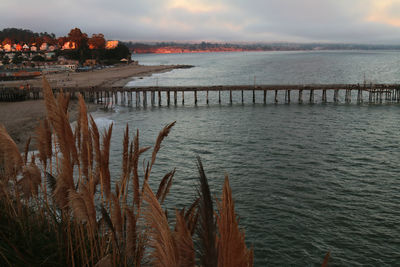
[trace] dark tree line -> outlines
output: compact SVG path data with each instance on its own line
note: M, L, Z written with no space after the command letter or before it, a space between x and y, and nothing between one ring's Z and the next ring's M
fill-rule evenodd
M55 39L56 37L54 33L50 33L44 32L37 33L27 29L7 28L6 28L0 31L0 42L2 42L7 39L11 41L13 43L29 43L33 41L38 38Z
M0 44L9 44L24 43L31 44L35 43L37 47L43 43L47 43L53 45L58 45L59 48L63 47L68 42L70 49L63 50L59 49L56 52L56 56L62 55L69 59L79 60L82 64L86 59L95 59L101 63L108 64L113 64L118 62L123 58L130 59L130 52L127 46L120 42L116 48L112 49L105 49L106 41L103 34L94 34L90 37L78 28L71 29L67 36L63 36L56 38L55 34L46 32L36 33L30 30L13 28L7 28L0 31ZM22 61L17 58L14 63ZM37 61L40 58L36 58Z

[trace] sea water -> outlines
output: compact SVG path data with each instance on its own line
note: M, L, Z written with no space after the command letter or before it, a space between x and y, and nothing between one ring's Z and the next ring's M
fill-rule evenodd
M272 103L272 95L267 96L268 104L263 104L262 93L256 95L256 103L252 104L252 92L245 92L243 105L239 91L234 93L233 105L229 104L227 92L222 94L222 104L218 103L217 92L210 93L210 103L206 104L205 95L199 92L197 105L193 105L193 95L185 93L185 105L180 104L182 95L178 95L178 105L147 107L116 106L113 111L99 111L94 114L103 125L114 123L110 161L112 177L119 179L122 154L122 142L125 125L129 124L131 135L139 128L141 146L152 146L160 130L169 122L177 122L163 144L149 181L154 191L165 173L176 168L174 180L166 205L172 215L175 209L190 205L195 197L198 178L196 155L202 159L213 195L220 197L225 174L229 175L237 214L240 218L240 226L244 229L248 246L254 247L255 266L320 266L327 251L331 252L330 263L334 266L375 266L396 265L400 257L400 149L400 104L345 104L342 96L340 104L332 103L332 97L328 96L328 103L306 104L284 104L282 100L276 105ZM318 51L314 52L264 52L156 55L133 55L142 64L192 64L195 68L174 70L170 72L135 79L128 84L132 86L177 85L284 84L335 83L400 83L400 53L395 51ZM151 157L151 151L143 155L148 161Z

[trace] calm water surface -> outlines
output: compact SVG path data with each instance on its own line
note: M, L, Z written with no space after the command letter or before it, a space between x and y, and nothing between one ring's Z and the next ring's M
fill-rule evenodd
M374 266L397 265L400 258L400 183L399 179L400 139L400 106L396 104L385 105L351 104L260 104L262 96L257 95L257 104L251 104L251 96L247 94L245 104L239 104L239 95L234 95L234 105L218 104L215 96L207 106L203 95L198 106L193 106L190 95L185 95L186 105L139 108L119 106L112 112L97 111L95 115L102 126L114 121L111 161L112 173L116 176L120 168L123 131L127 122L131 129L140 129L141 146L152 145L162 127L173 121L178 121L160 151L151 180L154 189L165 173L176 167L177 171L167 204L169 208L186 206L194 199L197 176L195 158L198 154L202 159L213 193L220 196L225 173L228 173L241 226L245 229L247 243L255 249L255 266L320 266L326 251L331 251L331 266ZM400 82L399 57L397 52L287 52L283 53L243 53L176 55L143 55L137 58L144 64L193 64L197 67L187 70L178 70L134 81L131 84L150 85L219 84L251 84L255 79L261 83L332 83L343 82L352 83L363 82L364 76L377 82ZM148 152L145 156L148 160L152 155Z

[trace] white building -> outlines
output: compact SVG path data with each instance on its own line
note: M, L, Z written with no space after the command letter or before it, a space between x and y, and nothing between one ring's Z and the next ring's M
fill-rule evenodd
M40 51L47 51L49 46L48 45L47 43L42 43L42 45L40 47Z
M12 46L9 44L5 44L3 47L4 51L7 52L11 52L12 50Z

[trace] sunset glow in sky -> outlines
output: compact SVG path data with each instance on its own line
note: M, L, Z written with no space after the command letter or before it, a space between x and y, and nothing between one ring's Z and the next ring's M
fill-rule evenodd
M53 32L58 36L67 34L71 28L78 27L89 34L102 32L110 39L141 41L202 41L275 42L279 41L298 42L334 42L384 44L400 44L400 0L140 0L75 0L63 1L41 0L0 0L0 29L8 27L25 28L40 32Z

